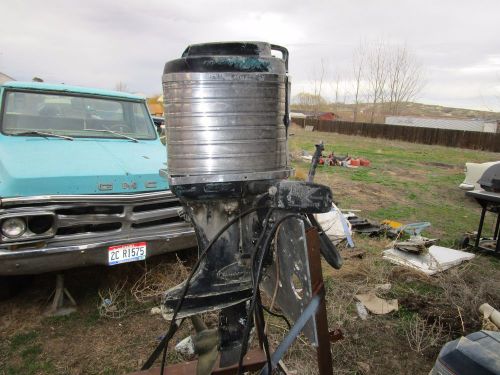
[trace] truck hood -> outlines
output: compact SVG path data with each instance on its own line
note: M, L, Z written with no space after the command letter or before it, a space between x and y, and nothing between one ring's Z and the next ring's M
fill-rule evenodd
M8 141L0 142L0 197L15 197L45 195L61 195L135 193L168 189L168 182L159 175L159 170L166 165L166 149L158 140L133 142L127 140L105 139L75 139L71 141L55 138L19 137L8 137Z

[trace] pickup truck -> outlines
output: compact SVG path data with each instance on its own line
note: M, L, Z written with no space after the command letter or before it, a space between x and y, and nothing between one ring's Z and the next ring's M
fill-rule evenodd
M194 231L179 215L180 203L169 189L168 182L158 173L166 164L166 149L159 138L143 97L126 93L79 87L30 82L6 82L0 87L0 276L36 274L90 265L111 265L142 260L158 254L196 246Z

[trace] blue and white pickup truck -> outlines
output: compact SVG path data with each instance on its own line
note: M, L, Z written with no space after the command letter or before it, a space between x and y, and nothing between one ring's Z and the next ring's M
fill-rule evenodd
M89 265L111 265L144 259L158 254L196 246L193 228L179 217L180 203L170 191L166 180L160 176L159 170L165 167L166 157L165 146L161 143L143 97L125 93L79 87L30 82L7 82L0 87L0 276L34 274Z

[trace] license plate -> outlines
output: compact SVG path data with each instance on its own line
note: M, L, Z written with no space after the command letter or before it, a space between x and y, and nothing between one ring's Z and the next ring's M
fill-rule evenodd
M126 244L124 245L110 246L108 250L108 264L111 265L142 260L146 259L146 242L138 242L140 243Z

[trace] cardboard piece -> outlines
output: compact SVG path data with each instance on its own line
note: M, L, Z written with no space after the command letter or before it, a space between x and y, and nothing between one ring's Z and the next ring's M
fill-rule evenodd
M366 308L370 312L377 315L390 313L390 312L398 310L398 301L395 299L391 300L387 300L377 297L374 291L364 294L359 294L355 296Z

